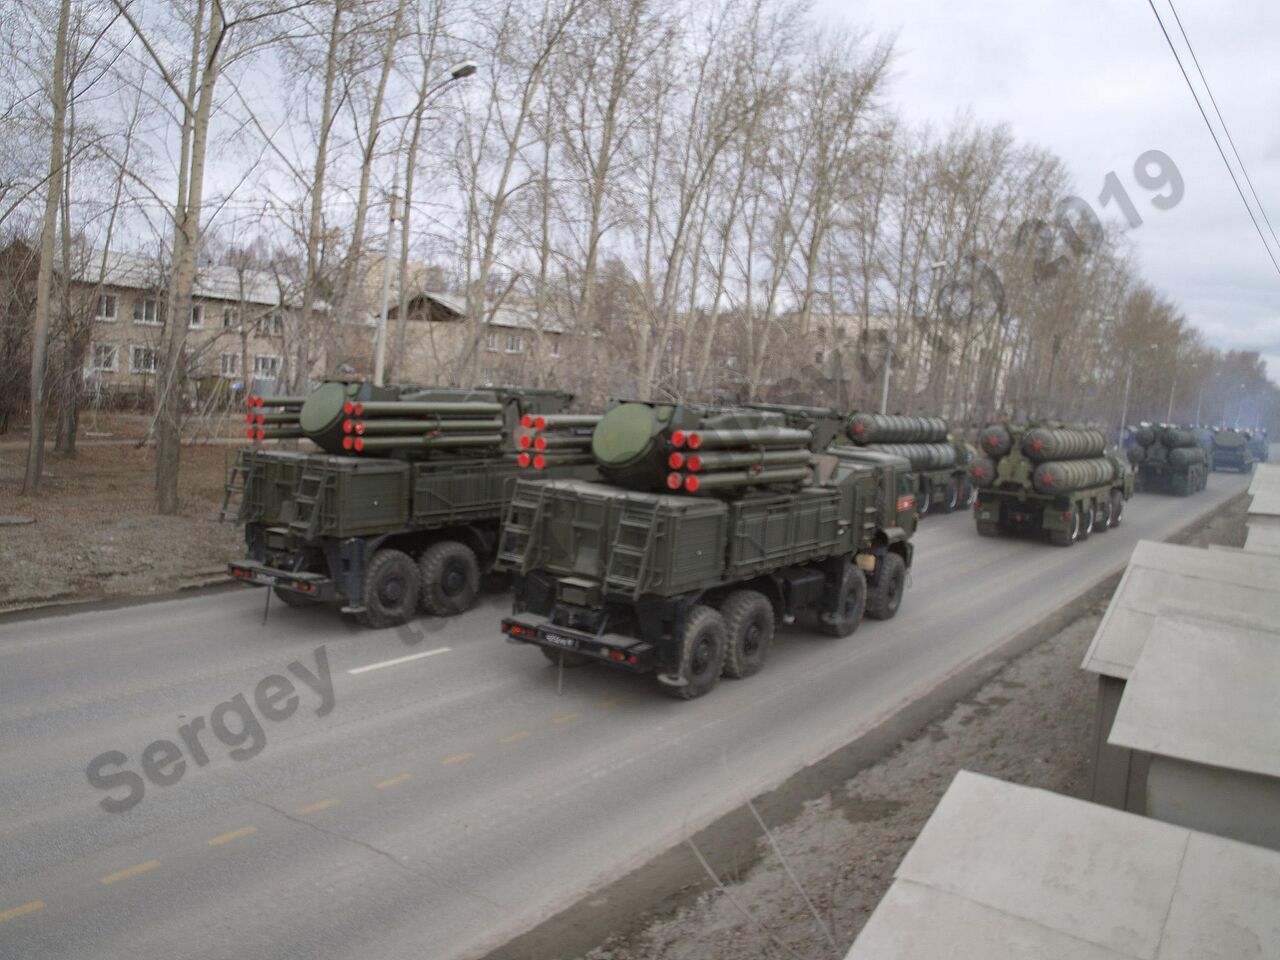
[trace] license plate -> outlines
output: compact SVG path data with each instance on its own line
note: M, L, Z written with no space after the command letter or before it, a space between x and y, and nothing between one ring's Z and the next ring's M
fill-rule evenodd
M256 582L266 585L276 585L279 579L274 576L259 573L254 576L255 582Z
M576 649L578 645L577 639L563 636L554 633L544 632L541 638L546 642L555 646L570 649Z
M987 520L991 519L991 513L988 511L980 511L978 515L980 519Z

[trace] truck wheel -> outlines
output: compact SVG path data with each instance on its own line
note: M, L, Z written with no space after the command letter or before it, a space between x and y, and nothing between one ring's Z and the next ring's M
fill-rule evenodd
M411 557L397 549L381 549L375 554L367 568L363 583L363 609L356 615L363 625L375 629L404 624L414 616L417 610L419 590L418 568Z
M1089 501L1080 505L1077 509L1080 519L1080 527L1077 539L1082 541L1088 539L1094 530L1096 520L1096 516L1093 501Z
M678 675L685 683L676 687L665 683L660 684L664 692L676 698L688 700L704 696L718 683L724 665L727 636L725 622L717 611L705 605L696 605L688 612L681 640L681 661Z
M758 672L764 665L775 629L775 618L772 604L762 593L752 590L740 590L730 594L719 607L727 632L727 643L722 674L731 678L746 678Z
M869 588L866 604L866 614L873 619L882 620L892 619L899 607L904 593L906 576L906 566L902 557L895 553L889 553L881 560L881 568L875 584Z
M424 551L419 562L421 581L421 606L425 612L441 616L452 616L464 612L472 606L478 593L480 578L479 566L474 551L465 544L454 541L443 541L432 544Z
M958 482L953 477L947 484L944 493L944 499L941 505L941 512L946 513L950 513L954 511L959 503L960 499L960 491Z
M274 595L278 598L287 606L294 608L301 608L313 605L315 602L312 598L304 596L296 591L282 587L278 586L272 588Z
M867 583L862 570L853 563L849 563L844 572L840 588L839 597L835 612L821 614L818 623L821 630L829 636L846 637L855 632L859 626L866 608L867 594Z
M1110 526L1114 528L1120 526L1124 507L1124 500L1122 494L1117 490L1112 490L1110 497Z
M1071 511L1070 529L1065 531L1053 530L1049 531L1049 538L1051 543L1057 546L1069 547L1074 544L1079 537L1081 526L1081 519L1079 510L1073 507Z
M1112 504L1109 498L1102 503L1100 510L1100 515L1098 519L1096 532L1106 532L1112 525Z
M547 647L538 647L543 655L554 665L559 666L563 656L563 667L568 668L575 668L584 666L590 663L592 658L586 655L565 650L554 649Z
M918 495L917 512L921 517L929 513L932 506L932 490L931 485L926 481L921 484L921 488Z

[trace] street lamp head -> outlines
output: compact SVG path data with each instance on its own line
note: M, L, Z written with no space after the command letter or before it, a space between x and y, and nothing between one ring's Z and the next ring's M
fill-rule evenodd
M946 269L949 265L948 261L942 260L933 263L930 268L931 270L936 271Z
M449 69L449 74L452 79L462 79L474 75L477 71L477 65L474 61L466 60L456 64Z

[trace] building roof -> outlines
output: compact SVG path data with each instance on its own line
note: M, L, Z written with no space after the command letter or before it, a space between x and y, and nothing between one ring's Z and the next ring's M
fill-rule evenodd
M113 287L150 291L164 288L167 283L169 264L153 258L114 250L107 253L104 283ZM197 265L193 294L199 298L241 302L240 282L237 270L229 265ZM244 278L244 302L265 306L280 306L279 287L273 274L264 271L246 270ZM81 279L96 282L98 268L103 252L95 251L78 271Z
M1233 625L1159 616L1129 679L1108 739L1111 744L1208 765L1280 778L1280 697L1276 697L1276 678L1280 676L1280 627L1269 632L1250 630Z
M1280 956L1280 852L1232 841L1092 803L960 771L896 872L894 881L849 952L846 960L916 960L927 957L979 960L1001 957L1055 960L1202 960L1206 957L1261 958Z
M489 325L496 327L538 331L548 333L561 334L565 333L565 327L554 319L545 319L539 328L534 311L524 305L514 302L508 296L497 309L485 308L492 313ZM466 316L466 300L456 295L424 290L418 295L434 302L456 317L461 318Z
M1186 617L1255 629L1276 629L1280 622L1280 557L1245 551L1208 551L1199 548L1147 541L1139 541L1086 654L1082 669L1107 676L1128 679L1159 616Z

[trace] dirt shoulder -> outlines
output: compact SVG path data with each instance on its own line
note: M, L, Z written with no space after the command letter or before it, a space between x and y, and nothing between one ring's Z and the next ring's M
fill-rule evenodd
M237 524L217 522L227 471L237 452L234 446L225 443L183 446L180 476L180 516L162 517L154 513L154 449L130 443L100 444L86 443L73 458L47 452L41 495L34 498L17 497L27 456L23 448L0 447L0 515L30 518L32 524L0 526L0 612L53 603L166 593L214 579L241 549L242 535Z
M772 837L766 837L749 810L740 810L624 879L591 902L576 906L525 937L493 953L492 958L581 957L585 960L740 960L745 957L842 958L890 884L894 872L957 771L965 769L1082 798L1088 791L1096 681L1079 667L1114 587L1114 583L1094 594L1075 617L957 700L953 691L948 706L914 725L909 736L852 748L839 762L856 773L832 788L812 789L804 774L756 803ZM1247 501L1243 494L1175 541L1197 546L1243 544ZM614 918L613 934L587 953L581 952L592 931L609 930L608 918ZM637 916L620 902L630 896L660 906ZM700 854L716 874L714 882L697 858Z

